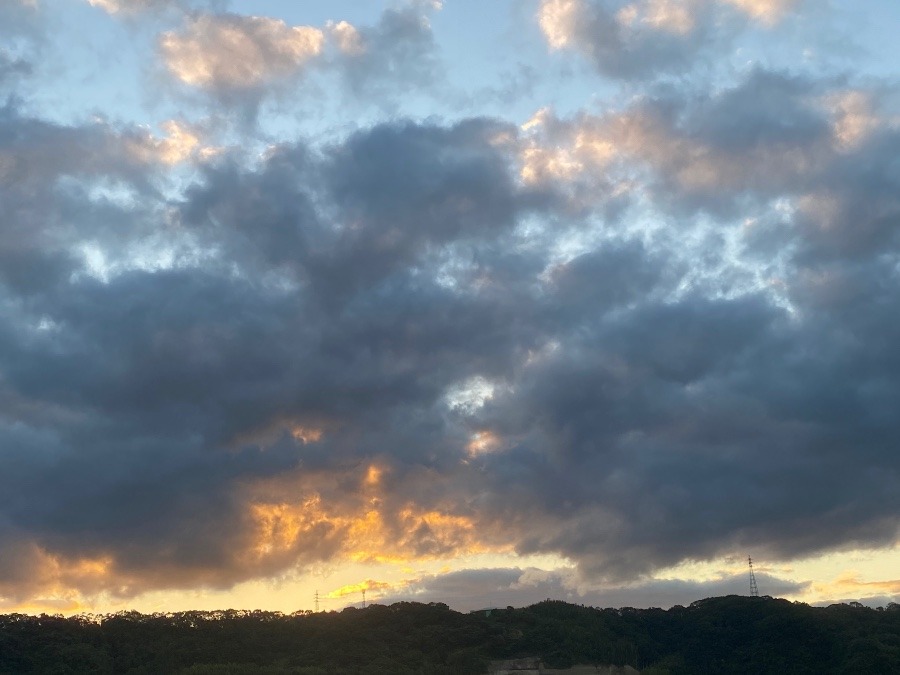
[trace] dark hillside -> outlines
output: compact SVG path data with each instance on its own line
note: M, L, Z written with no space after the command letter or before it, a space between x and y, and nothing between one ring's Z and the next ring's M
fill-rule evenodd
M527 608L460 614L441 604L400 603L316 614L234 611L157 614L121 613L104 617L0 616L0 673L168 673L237 675L245 673L324 675L334 673L446 674L486 672L491 660L539 656L547 667L564 668L577 664L630 665L652 675L698 673L900 673L900 606L876 610L856 605L833 605L823 609L777 599L730 596L703 600L666 611L659 609L598 609L549 600Z

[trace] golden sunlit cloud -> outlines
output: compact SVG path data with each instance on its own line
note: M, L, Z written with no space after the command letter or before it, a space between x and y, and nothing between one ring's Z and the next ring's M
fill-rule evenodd
M543 0L538 13L539 25L552 49L561 49L569 46L573 40L572 36L576 27L583 8L582 0Z
M698 13L711 5L707 0L640 0L623 5L614 13L615 20L626 34L635 29L644 28L686 37L695 29ZM592 49L585 41L592 39L600 40L609 39L602 35L590 36L584 33L590 7L586 0L543 0L537 14L538 23L550 48L554 50L574 48L590 53ZM792 7L796 0L712 0L723 5L730 6L740 11L753 20L766 25L773 25L783 18Z
M341 559L357 562L404 564L417 559L425 560L499 549L503 547L485 545L479 541L474 523L470 518L420 510L410 506L395 514L387 514L375 507L352 515L334 512L317 495L297 504L252 504L250 514L255 526L255 542L252 548L254 556L260 560L307 550L325 549L332 560Z
M167 166L173 166L191 160L207 160L221 153L221 148L203 146L201 142L200 131L192 126L177 120L168 120L159 125L166 135L162 137L157 137L150 134L139 138L126 140L128 152L139 161L150 164L161 164Z
M628 192L635 185L632 179L622 180L618 170L622 163L631 162L629 171L633 174L635 164L652 169L672 184L688 192L708 192L726 188L745 189L757 184L762 176L773 182L789 180L810 173L826 147L812 144L806 147L784 147L778 139L762 140L747 151L735 152L707 143L683 131L650 108L636 106L625 110L599 115L583 115L571 120L557 119L549 109L540 109L522 128L527 134L520 152L520 177L525 184L556 183L562 185L591 181L606 180ZM836 126L836 133L856 140L870 129L871 121L863 116L864 105L855 98L841 99L846 120Z
M5 552L8 575L10 565L17 570L7 582L0 584L0 611L13 607L18 611L56 611L77 612L85 609L84 598L107 588L113 575L114 562L111 556L83 557L67 557L49 552L46 548L34 543L24 543Z
M854 89L829 95L825 100L825 105L832 117L832 126L835 143L840 150L847 151L858 148L880 125L880 120L873 112L872 99L865 93Z
M247 563L253 565L286 564L291 559L342 561L364 564L385 564L408 565L417 561L429 561L490 552L507 552L512 550L508 541L483 530L472 516L425 508L408 501L397 505L384 493L387 468L373 463L355 469L355 484L362 488L354 495L331 501L313 487L319 481L330 494L329 478L307 475L293 488L288 482L261 483L252 490L264 498L250 496L249 512L250 530ZM331 477L341 483L351 481L351 474L341 478ZM301 499L291 498L291 492L307 495ZM271 499L282 492L284 499Z
M239 89L251 87L292 75L321 53L325 37L321 30L307 26L288 26L283 21L266 17L227 15L200 15L191 21L183 33L167 32L160 39L160 48L169 71L181 82L195 87L211 89Z
M542 108L521 126L522 131L530 133L519 153L520 170L519 175L525 185L532 185L555 181L571 181L584 172L586 167L566 133L558 133L561 126L549 108Z
M584 170L584 165L576 159L571 151L566 149L557 147L553 148L530 147L523 150L521 157L522 165L520 176L524 183L530 185L542 183L551 180L571 180Z
M366 51L366 47L358 30L353 25L346 21L329 22L326 26L328 32L339 49L342 53L354 56L362 55Z

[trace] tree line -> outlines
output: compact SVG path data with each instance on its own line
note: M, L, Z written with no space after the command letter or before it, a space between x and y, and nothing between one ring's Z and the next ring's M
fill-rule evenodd
M668 609L602 609L549 600L524 608L510 608L464 614L450 610L445 604L404 602L331 612L200 611L148 614L125 612L101 616L0 615L0 673L93 673L213 675L328 675L340 673L441 675L486 673L492 660L539 657L548 668L566 668L576 664L629 665L648 675L775 673L900 673L900 605L872 609L853 603L820 608L779 599L726 596Z

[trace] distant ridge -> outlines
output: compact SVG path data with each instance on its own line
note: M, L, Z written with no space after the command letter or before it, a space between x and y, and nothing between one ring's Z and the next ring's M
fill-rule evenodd
M18 614L0 616L0 673L182 673L186 675L227 675L291 673L297 675L322 675L354 673L404 675L487 673L492 663L530 659L548 672L578 665L629 667L648 675L677 675L693 673L900 673L900 606L893 604L874 610L855 603L820 608L769 597L726 596L705 599L671 609L595 608L549 600L527 607L462 614L441 603L424 604L407 602L317 613L306 611L286 615L276 612L231 610L147 615L129 611L100 617L33 616Z

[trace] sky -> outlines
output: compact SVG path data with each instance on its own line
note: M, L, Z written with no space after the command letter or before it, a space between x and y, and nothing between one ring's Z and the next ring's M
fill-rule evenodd
M900 86L896 0L338 0L0 0L0 612L92 613L240 608L290 612L405 600L445 602L458 611L558 599L599 606L667 607L717 595L750 593L747 557L752 556L760 593L816 604L855 600L877 607L900 599Z

